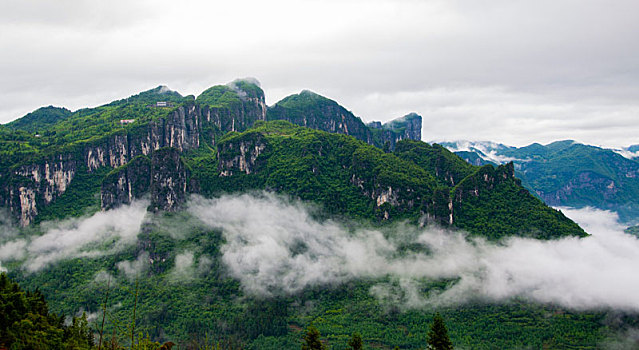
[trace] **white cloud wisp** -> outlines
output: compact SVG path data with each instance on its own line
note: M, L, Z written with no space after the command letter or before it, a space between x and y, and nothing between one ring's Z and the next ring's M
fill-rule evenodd
M636 237L625 234L616 221L616 214L592 209L564 209L565 213L580 223L592 236L583 239L571 237L550 241L515 238L496 243L477 238L468 238L465 234L432 227L421 229L407 225L397 225L389 229L351 228L334 221L314 219L313 210L302 203L270 194L229 196L210 200L194 197L188 210L208 225L222 230L226 241L222 248L222 259L232 276L240 280L246 292L255 295L273 295L295 293L309 286L337 284L359 278L391 278L399 283L380 283L370 290L379 298L399 301L408 307L457 304L474 300L501 301L516 297L542 303L553 303L573 309L611 309L639 310L639 279L635 273L639 268L639 241ZM425 294L419 289L424 280L452 279L450 287L440 292ZM416 244L426 248L427 253L402 250L408 244Z

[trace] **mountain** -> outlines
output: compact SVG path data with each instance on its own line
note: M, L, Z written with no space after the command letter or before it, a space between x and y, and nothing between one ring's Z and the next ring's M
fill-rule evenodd
M406 139L421 140L422 117L413 113L384 124L380 122L372 122L367 125L360 119L334 101L304 89L301 93L286 97L268 109L267 120L286 120L294 124L328 132L347 134L372 145L382 148L386 143L389 149L394 149L396 143L401 140Z
M620 151L582 144L567 140L543 145L536 143L520 148L507 146L490 142L470 142L466 141L445 143L441 144L454 152L471 164L501 164L507 162L514 162L516 175L521 179L523 185L549 205L555 206L584 207L588 206L617 212L622 220L628 222L636 222L639 216L639 162L622 156Z
M131 336L125 329L136 312L136 330L160 341L173 340L193 349L210 339L229 348L298 349L301 329L313 322L335 348L345 347L352 332L361 332L367 345L383 348L419 348L425 344L427 326L436 310L445 311L453 342L469 348L578 347L593 348L612 331L602 325L607 316L604 312L576 312L513 297L502 303L473 296L479 289L466 281L484 278L486 264L478 256L513 241L587 236L577 224L529 193L516 176L516 163L474 166L440 145L421 142L421 117L412 114L385 124L363 122L333 100L305 91L267 107L261 87L253 80L243 79L209 88L198 96L183 96L162 86L102 106L79 110L33 134L0 129L0 201L20 227L3 224L0 239L0 270L4 270L24 288L41 291L57 314L76 315L85 310L94 324L107 311L106 334L126 345ZM446 298L468 286L468 303L458 309ZM464 275L449 272L461 264Z
M101 107L81 110L46 129L31 153L2 170L5 185L0 197L23 226L42 220L80 214L88 210L113 208L151 194L151 207L156 210L177 211L192 193L210 195L252 189L270 189L320 203L333 213L383 221L404 218L416 221L424 215L433 221L466 229L472 233L496 239L509 235L528 235L533 232L540 237L549 238L564 235L583 235L583 231L560 214L544 206L528 194L514 177L512 166L471 168L442 148L431 149L422 142L401 144L400 139L420 136L421 117L411 115L377 128L370 128L334 101L306 91L286 98L267 110L263 92L254 82L239 80L226 85L209 88L196 98L185 97L162 86ZM387 153L366 143L380 146L381 140L398 147L396 154ZM505 215L478 216L486 207ZM289 122L306 125L313 128L293 127ZM32 139L21 142L31 146ZM323 128L335 133L322 133ZM274 121L262 124L266 118Z
M49 106L40 108L16 120L5 125L9 129L15 131L20 130L32 133L36 133L40 130L43 130L63 120L73 114L70 110L60 107Z

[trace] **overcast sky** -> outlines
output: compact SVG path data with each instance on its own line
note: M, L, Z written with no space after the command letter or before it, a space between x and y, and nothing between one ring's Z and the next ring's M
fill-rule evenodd
M414 111L424 116L423 140L489 140L516 145L565 139L618 148L639 142L639 0L539 0L529 1L507 0L388 1L378 0L267 1L63 0L1 0L0 13L0 123L8 122L37 108L51 104L72 109L99 105L163 84L183 94L198 94L211 85L223 84L240 77L254 77L261 81L269 106L288 95L307 88L335 100L366 121L389 120Z

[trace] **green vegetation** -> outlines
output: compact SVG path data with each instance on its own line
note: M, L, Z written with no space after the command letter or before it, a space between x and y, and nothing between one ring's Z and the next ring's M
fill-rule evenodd
M639 226L631 226L633 227L629 227L624 230L625 233L637 236L639 237Z
M301 347L302 350L325 350L326 348L325 344L322 343L320 337L320 331L311 324L307 329L306 333L303 338L304 342Z
M8 128L14 131L21 130L38 135L39 130L45 130L49 127L61 121L70 116L72 112L65 108L51 106L39 108L35 111L30 113L19 119L4 125Z
M547 206L540 200L529 194L527 190L520 186L518 180L512 177L514 166L510 163L496 168L490 165L483 166L473 174L461 181L454 189L454 202L453 211L454 221L457 226L472 233L494 239L498 239L510 236L519 236L543 239L552 239L567 235L586 236L585 232L576 224L567 218L559 211Z
M493 149L498 156L514 159L516 175L522 180L522 184L534 194L552 206L584 207L588 206L606 210L612 210L618 213L622 221L634 223L639 216L639 167L638 159L628 159L609 149L581 144L568 140L543 145L535 143L525 147L517 148L500 145ZM487 162L479 157L487 155L476 149L469 152L465 151L456 153L472 164L486 164Z
M267 120L286 120L294 124L303 126L314 129L342 133L346 133L360 140L367 141L369 138L369 129L360 119L334 101L310 91L305 90L300 93L286 97L268 109Z
M448 331L446 327L443 319L439 313L436 313L430 326L430 330L428 332L428 345L427 349L432 350L452 350L453 348L452 343L448 335Z
M348 343L349 347L353 350L362 350L363 346L363 342L361 336L359 332L355 332L352 337L349 341Z
M42 293L37 290L33 292L24 292L17 283L11 281L5 273L0 273L0 347L15 349L90 349L93 344L93 337L90 331L85 313L80 317L74 317L69 325L64 326L64 319L50 312L47 304Z

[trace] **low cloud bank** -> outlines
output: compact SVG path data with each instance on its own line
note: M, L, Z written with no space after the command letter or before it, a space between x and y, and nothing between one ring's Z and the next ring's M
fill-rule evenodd
M135 242L146 213L148 202L144 201L138 201L126 206L104 212L98 212L89 217L77 218L62 221L43 224L45 231L43 235L24 238L17 238L3 234L4 237L11 237L0 241L0 262L20 260L24 260L23 266L26 271L31 272L38 271L60 260L82 257L94 257L114 253Z
M222 230L226 241L221 249L223 262L233 277L238 278L247 293L266 296L293 293L310 286L342 283L352 279L390 277L391 283L381 283L371 288L371 293L383 300L403 303L407 308L460 303L476 300L501 301L516 297L544 303L554 303L573 309L609 308L639 311L639 276L639 239L624 233L614 213L592 209L575 210L563 208L564 213L582 225L592 236L581 239L572 237L550 241L516 238L494 243L478 238L468 238L465 234L432 227L422 229L399 224L387 229L353 228L331 220L319 221L314 218L312 209L302 203L270 194L227 196L211 200L193 197L188 211L208 225ZM451 279L452 283L444 290L425 294L422 289L427 280ZM429 253L405 248L420 245Z

